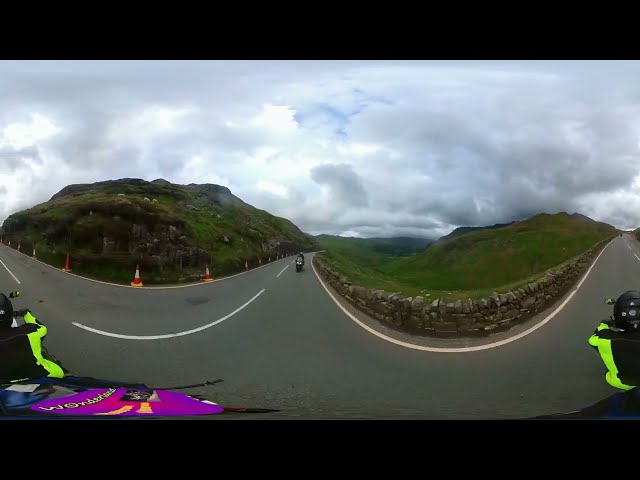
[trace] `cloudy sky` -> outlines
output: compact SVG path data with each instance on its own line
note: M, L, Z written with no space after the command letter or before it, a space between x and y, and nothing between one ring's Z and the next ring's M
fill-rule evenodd
M577 211L624 229L640 226L640 62L516 61L219 61L190 62L184 61L0 61L0 223L10 214L46 200L66 185L127 177L168 180L175 183L214 183L224 185L246 202L291 220L306 232L364 236L441 236L458 226L491 224L521 219L539 212Z

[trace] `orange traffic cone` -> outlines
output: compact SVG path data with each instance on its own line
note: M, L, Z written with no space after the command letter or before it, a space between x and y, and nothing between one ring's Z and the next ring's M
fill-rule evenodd
M67 254L65 267L62 270L66 272L70 272L71 271L70 266L70 258L69 254Z
M212 281L213 279L211 278L209 270L208 265L206 265L205 272L205 276L203 280L204 281Z
M133 283L132 281L131 284L131 286L138 287L142 287L143 285L140 279L139 266L137 264Z
M248 261L245 261L245 270L249 271L248 270Z

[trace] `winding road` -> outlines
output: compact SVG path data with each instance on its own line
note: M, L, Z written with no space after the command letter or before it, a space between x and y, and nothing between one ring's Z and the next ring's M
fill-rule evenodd
M416 339L384 327L344 302L315 272L309 255L303 272L296 273L292 257L274 261L259 268L223 280L176 288L135 288L90 281L43 264L0 244L0 291L21 290L22 296L14 301L15 309L28 307L50 329L45 344L74 374L145 383L150 386L189 384L222 378L224 383L193 390L222 405L281 409L276 418L379 418L480 419L521 418L576 409L602 399L614 391L604 380L604 366L586 342L598 321L612 312L603 299L640 286L640 244L630 234L615 238L603 251L578 289L535 317L509 331L475 340ZM428 351L453 347L459 351ZM417 350L402 343L417 344Z

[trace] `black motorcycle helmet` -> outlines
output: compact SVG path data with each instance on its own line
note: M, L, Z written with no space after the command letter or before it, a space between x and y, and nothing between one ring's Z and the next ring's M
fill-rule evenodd
M613 317L615 321L616 327L626 330L637 330L640 323L640 291L627 291L619 297L614 305Z
M13 307L12 303L8 297L1 293L0 294L0 328L5 327L10 327L13 322Z

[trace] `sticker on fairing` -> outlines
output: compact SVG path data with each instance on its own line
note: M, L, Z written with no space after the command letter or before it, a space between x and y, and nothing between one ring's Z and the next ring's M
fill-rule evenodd
M65 415L104 415L127 416L173 416L196 415L210 415L220 413L224 411L222 407L210 401L204 402L181 393L164 390L155 390L116 388L97 388L61 398L45 400L31 406L31 410L41 413L45 413Z

